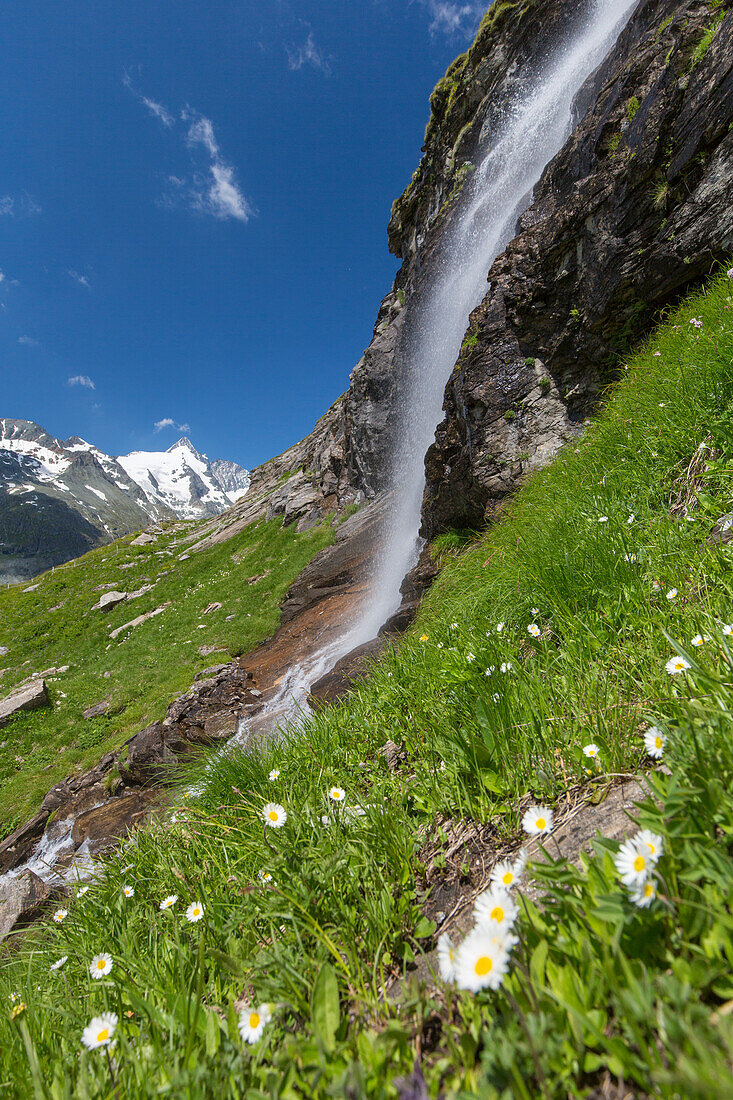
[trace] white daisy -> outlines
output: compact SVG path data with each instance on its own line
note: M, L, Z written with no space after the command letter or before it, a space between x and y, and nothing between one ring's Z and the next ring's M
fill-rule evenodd
M273 881L273 877L271 873L261 868L258 872L258 878L263 884L267 884Z
M627 519L627 525L632 525L635 520L635 514L630 514Z
M487 925L492 928L495 934L501 934L511 928L518 914L518 908L506 890L497 886L493 886L479 895L476 899L474 907L474 916L477 925Z
M492 870L490 878L491 883L501 887L505 890L508 890L517 884L523 873L526 865L527 858L525 849L521 849L516 860L512 862L508 860L502 861L496 864Z
M536 623L532 622L527 626L528 633L534 637L539 637L541 633L540 627Z
M598 518L598 523L604 524L608 522L609 521L609 517L604 515L599 517Z
M110 973L113 965L113 958L107 953L101 953L93 957L89 968L91 976L95 979L100 979Z
M280 769L272 769L270 772L268 777L269 781L273 782L277 780L281 774Z
M343 802L346 796L345 790L335 786L330 788L328 794L330 799L335 802Z
M271 1016L269 1008L265 1003L256 1008L246 1007L240 1012L238 1028L242 1039L250 1044L256 1043L260 1038Z
M453 630L457 630L459 624L456 622L452 622L450 625L450 629Z
M12 992L9 994L9 998L12 1004L15 1004L20 1001L21 994L18 992Z
M656 351L652 353L654 357L661 357L661 353L660 351Z
M79 887L76 891L75 895L77 899L83 897L89 889L89 885L84 885L86 886Z
M498 703L499 702L501 697L499 693L494 693L492 696L492 700L496 703Z
M594 743L589 743L583 747L583 753L586 757L591 758L596 758L599 754L601 750L599 746Z
M133 887L130 885L125 885L122 889L123 896L127 898L133 897L135 892Z
M68 960L68 956L63 956L50 965L50 970L53 971L57 970L63 967Z
M733 279L733 268L732 268L728 270L726 274L729 279Z
M729 636L733 635L733 624L722 624L722 634L725 636Z
M160 903L159 908L162 911L166 910L170 908L176 903L178 899L178 895L169 895Z
M495 670L495 666L491 665L486 670L484 675L488 676L492 675Z
M471 663L472 662L476 659L474 654L471 652L466 653L466 658L467 662Z
M68 914L68 910L60 908L54 912L53 916L53 920L58 923L62 922Z
M109 1045L113 1037L118 1021L117 1014L108 1012L98 1017L93 1018L82 1033L82 1043L91 1050L105 1045Z
M282 805L274 803L268 803L263 807L262 814L266 826L274 828L279 828L283 826L287 819L287 813Z
M637 555L633 553L627 553L623 555L625 561L631 563L635 563L637 560Z
M640 908L648 908L656 898L657 893L656 882L651 878L648 879L634 887L630 890L630 898L634 905Z
M614 860L616 868L622 883L630 887L634 887L644 882L655 863L647 845L638 842L638 836L623 842Z
M701 647L706 643L704 642L710 641L710 637L707 635L696 634L691 640L691 645L697 648Z
M498 989L507 971L509 963L509 950L503 938L494 934L489 928L477 927L466 938L456 951L455 964L456 983L461 988L477 992L484 988Z
M664 843L663 838L647 829L642 829L635 835L634 840L642 849L647 848L648 850L649 859L655 864L663 854Z
M500 670L503 674L511 671L513 666L512 666L511 662L503 662L500 666Z
M677 597L678 593L678 588L672 588L666 592L666 598L671 601Z
M553 810L543 805L530 807L523 816L522 823L524 831L530 835L550 834L553 826Z
M187 908L185 912L186 919L190 923L194 923L198 922L203 918L204 912L204 906L199 902L192 902Z
M669 659L665 666L667 672L671 675L675 675L683 672L687 670L691 667L688 661L682 657L676 656Z
M439 641L436 645L436 648L441 649L444 647L443 643ZM388 676L392 676L392 672L388 673Z
M496 628L496 632L499 633L503 632L505 625L506 624L502 621L497 624Z
M439 970L442 979L446 982L453 982L455 979L455 964L456 950L455 946L447 933L443 933L438 939L437 944L437 954Z
M539 609L535 607L534 607L530 609L532 615L538 615L539 613Z
M657 759L662 757L667 737L665 733L655 725L644 733L644 743L647 754L651 757Z

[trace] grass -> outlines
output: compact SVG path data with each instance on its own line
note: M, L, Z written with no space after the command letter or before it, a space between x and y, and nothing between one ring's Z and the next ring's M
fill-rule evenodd
M47 790L62 777L87 768L149 722L162 718L174 695L189 688L196 671L251 649L275 630L279 617L279 603L291 583L315 553L334 538L326 523L303 535L275 520L249 527L232 539L179 561L188 544L179 540L195 532L195 525L170 524L152 546L132 547L132 535L34 579L35 591L27 584L0 590L0 643L10 650L0 661L5 670L0 683L3 694L33 673L69 664L68 672L48 679L53 706L16 718L0 732L0 816L2 836L33 814ZM93 609L105 589L97 587L113 582L120 591L135 591L150 583L152 590L105 613ZM126 631L110 642L109 631L170 601L170 606L160 615ZM111 701L108 714L84 721L82 711L106 698ZM218 651L202 658L198 648L214 644ZM223 607L205 616L202 612L213 601ZM261 580L249 584L248 579L264 574Z
M16 950L4 948L0 978L0 1089L15 1097L157 1096L278 1098L342 1096L392 1098L419 1053L429 1097L587 1097L605 1073L657 1098L711 1098L733 1094L732 964L733 960L733 655L723 626L733 619L733 550L707 543L716 518L733 509L733 301L730 281L721 277L680 308L628 364L605 409L579 441L526 484L499 522L456 555L456 537L444 539L445 565L412 631L343 705L320 712L286 739L218 760L198 799L181 796L175 819L141 831L60 923L28 931ZM500 990L470 994L447 984L424 996L405 984L399 1002L385 996L390 980L406 977L437 931L426 917L425 839L441 845L438 817L490 822L498 841L516 838L524 796L554 804L572 784L584 782L599 802L613 776L647 768L642 733L652 722L666 731L668 773L652 772L655 795L641 809L641 822L664 838L657 900L648 911L633 907L613 867L616 845L600 839L580 869L554 858L530 871L549 893L543 908L522 904L514 963ZM113 1057L80 1047L82 1028L104 1009L120 1017ZM270 1003L274 1017L251 1048L237 1034L240 1008ZM115 958L110 977L93 982L87 973L92 954L106 950ZM261 808L273 799L289 814L283 828L264 830ZM403 747L403 764L392 772L377 750L389 738ZM600 746L600 771L588 777L582 747L591 740ZM685 655L690 671L671 677L664 668L673 653ZM204 920L189 925L182 910L193 900L204 904ZM338 809L327 797L332 783L345 788L347 801ZM168 894L179 895L172 909L161 913L159 903ZM25 1005L11 1020L11 993ZM51 961L66 955L65 967L50 972ZM468 865L466 887L480 873Z

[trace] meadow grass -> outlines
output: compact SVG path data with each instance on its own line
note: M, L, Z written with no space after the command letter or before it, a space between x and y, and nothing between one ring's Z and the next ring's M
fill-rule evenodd
M394 1097L419 1053L430 1097L584 1097L606 1072L651 1096L711 1098L733 1094L733 794L732 548L708 543L717 518L733 509L733 290L723 275L679 308L635 356L582 440L568 444L548 469L529 480L497 524L474 539L442 540L445 565L413 628L344 703L315 714L287 736L216 760L195 798L184 788L202 775L188 774L171 817L137 833L58 924L35 928L3 951L0 979L0 1089L10 1096L67 1097ZM528 872L548 893L541 910L525 897L515 929L521 939L501 987L473 994L441 981L431 995L404 985L398 1001L387 995L435 940L436 926L425 918L425 839L441 845L440 820L491 822L498 840L516 838L526 797L552 805L574 783L600 801L614 777L650 769L643 733L653 723L666 735L665 771L651 771L654 795L640 809L640 823L663 839L664 853L656 868L657 898L647 910L634 905L615 868L616 844L600 839L578 869L552 857ZM115 1047L85 1050L80 1039L89 1020L105 1011L116 1013ZM251 1047L239 1035L240 1011L265 1005L273 1016ZM88 976L91 956L109 950L114 968L98 982ZM404 760L395 772L377 751L389 739L401 745ZM282 828L266 828L262 808L271 800L288 813ZM203 920L189 924L183 910L194 901L203 905ZM690 667L672 676L665 666L677 655ZM582 753L590 741L600 747L597 766ZM346 791L343 803L328 797L334 784ZM481 871L466 867L467 889ZM166 895L178 895L171 908L158 908Z
M2 695L31 674L68 665L68 672L48 678L52 706L17 718L0 731L0 835L5 835L34 813L47 790L65 776L83 771L134 733L162 717L175 694L189 689L195 672L252 649L277 629L279 604L288 587L315 553L334 539L328 522L302 534L277 519L248 527L233 538L180 561L197 524L169 524L150 546L132 547L133 535L39 576L31 583L0 590L0 643L10 650L0 663L4 670L0 683ZM133 592L150 583L152 590L105 613L93 609L105 589L97 587L112 584L121 591ZM110 631L168 602L166 611L110 640ZM83 720L82 711L107 698L109 711L96 719ZM204 616L205 607L219 601L223 607ZM201 657L198 647L215 646L217 651Z

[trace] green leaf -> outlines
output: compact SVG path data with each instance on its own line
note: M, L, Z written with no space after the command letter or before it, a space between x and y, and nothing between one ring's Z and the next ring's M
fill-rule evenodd
M220 1027L219 1020L215 1012L209 1011L206 1017L206 1034L205 1038L207 1055L212 1056L218 1051L220 1043Z
M413 933L415 939L425 939L433 935L437 927L436 923L423 916L418 920Z
M316 1036L321 1039L327 1051L332 1051L335 1046L335 1034L339 1024L340 1015L338 985L334 970L329 963L323 963L314 984L311 1003L311 1015L313 1030Z

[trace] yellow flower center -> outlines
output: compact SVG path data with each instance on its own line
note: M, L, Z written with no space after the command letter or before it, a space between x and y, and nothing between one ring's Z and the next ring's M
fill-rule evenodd
M648 845L651 855L655 854L656 849L654 844L650 842L649 841L647 847Z
M195 907L192 912L193 917L194 916L199 916L201 912L201 910L197 907Z
M504 918L504 911L503 907L499 906L495 906L490 915L491 919L497 922L501 922Z
M97 964L97 968L100 970L103 970L105 966L105 961L103 960L99 960Z
M260 1021L260 1015L255 1012L250 1014L249 1020L249 1024L252 1029L256 1029L259 1025Z
M512 872L506 871L502 878L502 882L507 885L508 885L512 882L514 877Z
M656 736L655 740L655 744L656 748L661 749L663 743L661 738Z
M109 1028L104 1028L98 1033L97 1038L97 1042L103 1042L109 1039Z
M634 861L633 867L636 872L640 872L644 870L646 865L646 861L642 855L638 855Z
M647 883L644 888L644 893L645 897L649 897L654 895L655 889L653 883Z
M482 956L475 962L475 973L479 976L485 976L493 969L493 962L491 958L487 956Z
M541 817L536 820L536 827L541 830L545 828L546 824L546 821L544 817Z
M278 815L276 811L272 810L271 810L268 815L269 819L272 821L277 821L278 819Z

